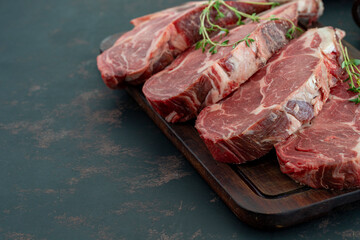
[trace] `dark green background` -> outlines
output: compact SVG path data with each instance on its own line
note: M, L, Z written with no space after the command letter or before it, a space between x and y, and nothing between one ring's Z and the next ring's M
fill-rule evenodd
M360 208L356 204L319 219L288 229L275 232L264 232L249 227L238 220L201 178L188 162L129 96L124 91L111 91L104 86L96 67L96 58L99 44L106 36L131 29L130 20L135 17L180 4L182 0L57 0L12 1L0 0L0 203L0 239L165 239L353 239L360 238ZM340 27L348 32L347 40L360 49L359 30L352 21L350 14L351 1L333 1L325 0L327 9L321 20L322 24Z

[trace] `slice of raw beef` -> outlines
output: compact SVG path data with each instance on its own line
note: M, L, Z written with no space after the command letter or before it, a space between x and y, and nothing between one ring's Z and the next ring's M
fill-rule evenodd
M346 90L349 88L347 83L341 83L332 89L330 97L328 101L321 112L310 124L293 135L284 142L276 145L276 149L281 169L282 172L287 174L296 181L310 186L314 188L339 189L360 188L360 107L348 100L356 95Z
M244 41L238 44L236 48L228 47L221 47L216 54L205 53L192 47L176 59L168 68L153 76L144 84L143 91L147 99L158 113L162 116L169 122L173 122L186 121L196 116L202 108L215 103L227 96L235 90L261 67L262 67L271 56L290 41L285 35L292 25L286 20L277 20L275 21L263 21L259 23L250 23L243 25L231 30L227 38L222 39L219 35L212 40L215 41L223 41L227 39L230 43L234 43L247 36L255 41L249 44ZM272 15L282 19L288 19L296 23L298 15L297 11L298 7L297 2L291 2L266 13L265 18Z
M310 29L299 38L293 41L270 59L267 65L261 69L236 91L232 96L217 104L205 108L200 114L196 122L196 127L202 138L215 159L222 162L233 163L237 164L256 159L266 154L272 149L274 144L284 140L319 113L324 103L328 98L331 86L335 84L342 71L339 63L341 59L338 42L344 35L343 31L329 27L315 29Z
M195 43L200 39L199 30L200 22L199 17L206 5L207 1L201 1L199 2L190 2L178 7L172 8L139 18L133 20L134 29L121 36L112 47L98 56L97 63L103 79L107 86L111 88L121 88L126 83L134 85L142 83L153 74L163 69L176 58L175 57ZM221 26L228 26L235 25L238 19L236 15L221 5L220 9L226 17L215 20L217 14L214 9L211 14L212 21ZM242 1L229 1L228 4L248 14L258 13L268 9L268 5L259 5L244 3ZM257 2L267 2L265 0Z

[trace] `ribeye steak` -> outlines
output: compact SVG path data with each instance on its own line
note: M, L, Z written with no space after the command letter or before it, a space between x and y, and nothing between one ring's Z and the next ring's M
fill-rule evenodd
M296 181L310 186L314 188L339 189L360 188L360 106L348 101L356 95L348 91L348 83L340 83L332 89L330 97L320 114L306 127L296 133L281 144L276 145L276 149L281 169L282 172L287 174Z
M284 140L319 113L328 97L331 88L336 82L342 71L339 63L341 58L338 43L344 35L343 31L329 27L315 29L310 29L300 37L294 40L271 58L266 66L256 73L231 96L220 103L205 108L198 117L196 127L214 158L218 161L232 163L241 163L259 158L271 150L275 144Z

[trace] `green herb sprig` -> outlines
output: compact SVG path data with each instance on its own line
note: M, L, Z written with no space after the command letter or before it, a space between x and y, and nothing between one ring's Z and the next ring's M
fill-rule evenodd
M244 18L248 18L253 22L260 22L260 20L284 20L290 22L291 26L286 35L290 39L292 39L296 31L303 31L294 24L291 20L287 19L283 19L272 16L268 18L262 18L255 14L257 13L249 14L239 11L235 8L229 5L223 0L209 0L206 7L205 7L200 16L200 24L199 33L203 38L196 44L195 49L202 49L203 52L205 52L207 47L209 48L209 52L213 54L217 53L219 47L227 47L232 46L234 49L240 42L246 42L247 47L250 47L250 43L254 42L256 40L249 38L250 34L239 40L234 43L229 43L229 40L222 41L215 41L210 38L210 33L218 31L222 34L223 37L229 35L229 30L216 24L211 21L210 14L213 8L217 13L215 20L226 17L221 11L220 6L224 6L235 14L238 18L237 25L241 25L245 24L243 21ZM270 5L273 7L280 5L276 2L245 2L247 3L261 5Z
M356 93L360 93L360 71L358 67L360 64L360 60L358 59L351 59L349 56L347 47L344 47L341 40L339 42L342 53L344 60L341 65L342 69L346 69L345 70L348 75L348 78L344 81L350 81L349 83L349 87L351 87L347 90ZM351 99L350 101L356 103L354 104L359 104L360 102L360 94L355 98Z
M238 41L233 44L233 49L237 47L238 44L245 41L247 46L250 47L250 43L254 42L255 40L251 38L249 38L250 34L247 35L242 39Z
M296 32L297 31L301 33L304 31L301 28L297 27L295 23L292 21L288 19L282 18L278 18L273 15L268 18L263 20L269 20L271 21L280 20L289 22L291 26L291 28L287 31L286 36L289 39L293 39Z

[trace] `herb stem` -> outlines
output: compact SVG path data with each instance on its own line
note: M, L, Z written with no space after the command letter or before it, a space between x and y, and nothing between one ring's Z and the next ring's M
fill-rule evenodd
M255 14L251 15L243 12L238 11L237 9L227 4L225 1L221 0L219 1L230 10L233 11L239 18L239 15L246 18L250 19L254 22L257 22L261 19ZM258 2L251 2L254 4L262 5L264 4L258 4ZM272 4L273 3L270 3L266 5Z
M303 31L295 25L295 23L288 19L275 18L275 15L268 18L262 18L255 14L257 13L250 14L246 13L240 11L228 4L223 0L208 0L207 6L204 9L200 16L200 26L199 33L203 39L196 44L196 49L201 48L204 53L208 45L209 47L209 52L213 54L217 53L217 47L226 47L233 46L234 49L241 42L245 41L247 46L250 47L250 43L254 42L256 40L249 38L250 34L234 43L229 43L229 39L221 43L212 40L209 35L210 32L217 31L224 32L225 36L229 34L229 30L218 25L213 23L210 18L211 9L215 9L217 13L216 20L220 18L224 18L226 16L220 10L220 6L222 5L229 10L235 14L238 18L237 25L241 25L245 24L241 19L246 18L254 22L260 22L260 20L281 20L289 22L291 26L286 35L291 40L296 30ZM272 7L280 5L276 2L252 2L250 1L245 3L261 5L271 5Z
M355 98L349 100L354 103L359 105L360 101L360 94L359 96L360 90L360 72L358 67L356 66L360 65L360 60L356 59L350 59L347 47L344 47L341 40L340 39L339 43L342 54L344 59L342 63L341 67L345 70L349 77L344 81L350 80L349 85L350 88L348 90L358 94L359 95ZM356 83L358 87L356 87L355 83ZM354 84L354 79L356 81L355 82Z

